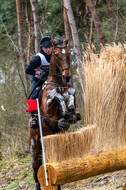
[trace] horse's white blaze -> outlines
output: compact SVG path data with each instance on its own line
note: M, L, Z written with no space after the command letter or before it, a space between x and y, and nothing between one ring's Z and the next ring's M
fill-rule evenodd
M62 49L62 53L65 54L66 53L65 49Z

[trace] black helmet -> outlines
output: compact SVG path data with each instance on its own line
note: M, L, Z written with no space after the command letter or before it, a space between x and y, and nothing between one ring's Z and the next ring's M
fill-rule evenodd
M50 41L51 37L49 36L45 36L41 38L40 43L40 47L45 47L52 46L52 42Z

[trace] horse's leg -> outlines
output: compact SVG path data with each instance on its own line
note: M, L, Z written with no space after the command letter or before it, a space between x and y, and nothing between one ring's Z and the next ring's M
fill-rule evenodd
M40 157L41 153L41 146L38 138L37 140L36 140L32 138L31 141L30 149L32 161L33 173L34 178L35 182L35 190L41 190L40 184L39 184L37 176L37 172L39 168L42 163L41 162L41 155Z
M75 112L75 92L76 92L74 88L69 88L68 91L69 98L68 99L68 110L70 114L69 119L69 123L72 124L76 123L77 121L81 120L81 117L79 113Z
M56 95L55 93L55 100L59 103L59 107L61 115L61 117L65 118L66 117L68 116L68 113L64 99L64 98L61 94L57 93Z
M58 186L58 190L61 190L61 186L59 184Z
M76 92L74 88L69 88L68 91L69 98L68 101L68 110L71 111L75 111L75 92Z
M54 90L50 90L47 95L48 96L50 97L47 102L47 104L49 104L53 102L54 100L58 102L60 111L61 117L67 117L68 113L64 99L64 98L61 94L57 93L56 89L52 89Z
M48 108L50 107L48 106L52 107L50 106L52 103L53 102L59 103L58 104L61 117L58 121L58 126L62 132L63 131L65 130L63 129L68 129L70 125L68 122L69 122L68 117L69 119L69 113L66 106L64 99L64 97L59 93L57 93L56 89L52 89L54 90L50 90L47 95L48 98L47 103Z

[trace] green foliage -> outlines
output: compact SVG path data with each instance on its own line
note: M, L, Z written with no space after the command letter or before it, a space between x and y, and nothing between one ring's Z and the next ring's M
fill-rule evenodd
M6 158L6 155L4 158L0 163L1 176L2 182L2 187L4 188L0 188L4 190L4 189L9 190L14 188L16 188L14 189L21 188L22 181L23 183L24 184L22 185L27 186L27 184L30 184L31 187L33 183L33 177L31 164L31 160L30 155L26 155L25 157L21 158L14 158L10 157L10 159ZM26 188L24 187L24 189L28 189L26 186ZM4 154L6 154L5 152ZM9 183L6 183L7 182Z
M19 183L19 181L14 181L16 182L13 182L5 188L2 188L2 190L7 189L5 190L10 190L16 187Z
M59 36L64 36L64 27L63 14L63 10L62 3L61 1L51 0L45 1L47 0L41 0L39 3L40 7L39 5L39 14L40 18L42 21L41 25L42 33L45 35L51 35L52 37Z
M16 25L13 23L16 23L16 17L17 19L16 12L16 7L15 3L16 4L15 0L5 1L0 0L0 6L1 4L0 9L1 16L0 14L0 20L3 21L4 25L5 24L7 28L8 31L9 29L9 33L14 33L15 29L16 29ZM0 27L2 25L1 21L0 23Z
M33 176L33 174L31 177L27 178L24 180L26 184L30 184L33 183L33 179L34 181Z

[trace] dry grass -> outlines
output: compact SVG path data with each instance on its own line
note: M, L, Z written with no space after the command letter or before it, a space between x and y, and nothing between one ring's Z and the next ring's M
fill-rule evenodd
M97 139L96 147L101 150L105 150L117 148L124 147L126 146L126 92L126 43L122 45L120 44L116 45L116 44L106 46L101 49L100 54L95 54L92 49L93 48L88 48L88 51L84 53L83 67L83 71L85 78L85 91L86 95L85 116L85 120L86 124L96 124L98 128Z
M94 134L94 132L95 134L97 129L95 125L91 125L93 126L88 126L83 128L78 131L69 133L62 134L52 135L45 137L44 138L45 151L46 157L46 161L49 162L53 162L65 160L70 159L77 157L81 157L88 153L92 150L94 149L94 143L96 140Z

